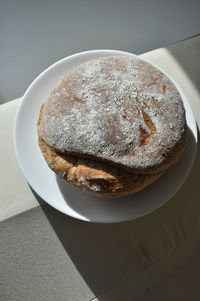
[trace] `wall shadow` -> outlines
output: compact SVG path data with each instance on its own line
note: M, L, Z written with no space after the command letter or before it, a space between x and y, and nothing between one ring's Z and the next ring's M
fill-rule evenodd
M86 283L96 296L100 295L117 284L140 271L146 266L161 257L166 255L169 251L175 248L193 235L195 231L200 230L199 176L200 156L200 147L198 146L196 158L191 172L186 182L175 196L159 209L154 212L136 220L128 222L111 224L101 224L84 222L67 216L57 211L46 203L33 191L34 194L40 204L42 209L61 243L82 277Z

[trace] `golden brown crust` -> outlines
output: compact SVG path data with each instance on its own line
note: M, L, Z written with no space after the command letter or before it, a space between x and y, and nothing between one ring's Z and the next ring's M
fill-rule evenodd
M83 159L70 156L65 156L58 154L53 150L39 137L39 145L43 155L47 163L52 170L68 182L78 188L91 193L101 196L114 197L118 197L126 195L137 192L141 190L152 183L164 173L162 172L154 174L132 174L128 172L123 169L101 162L89 159Z

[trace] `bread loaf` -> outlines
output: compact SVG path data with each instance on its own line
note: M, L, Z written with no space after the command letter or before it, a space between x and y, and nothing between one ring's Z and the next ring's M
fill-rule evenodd
M185 144L186 134L186 123L184 106L180 95L176 88L169 78L156 68L140 59L120 56L104 57L86 62L66 74L58 86L51 93L41 110L38 125L39 144L43 154L50 168L70 183L84 190L101 195L112 196L112 197L124 195L138 191L150 184L166 171L166 169L176 162L180 156Z

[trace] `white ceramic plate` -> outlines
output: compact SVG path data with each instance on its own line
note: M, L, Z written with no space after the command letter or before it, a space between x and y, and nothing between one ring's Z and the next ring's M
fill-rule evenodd
M135 219L151 212L159 207L172 197L178 190L184 182L190 171L195 157L197 138L197 130L195 120L190 106L183 92L177 87L183 99L186 111L187 124L189 129L189 133L186 148L179 162L168 170L159 180L142 191L129 196L115 199L99 198L80 191L66 183L64 180L58 178L50 169L47 165L38 147L36 126L40 108L47 98L50 92L58 83L61 78L70 70L76 66L88 60L102 56L119 55L123 55L135 57L135 55L125 52L110 50L94 50L76 54L63 59L50 67L37 77L27 90L17 112L14 129L14 144L17 157L19 164L24 175L29 183L39 196L49 204L58 210L72 217L86 221L94 222L107 223L120 222Z

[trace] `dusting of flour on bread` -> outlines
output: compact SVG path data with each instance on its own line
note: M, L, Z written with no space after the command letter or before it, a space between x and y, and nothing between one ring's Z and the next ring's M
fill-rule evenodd
M100 160L105 160L132 169L143 170L162 165L169 154L179 147L184 139L186 130L185 113L181 97L176 88L166 75L148 63L138 58L132 58L120 56L104 57L86 62L69 72L62 80L58 87L52 91L43 109L42 118L39 128L40 137L52 148L62 153L75 154L85 157L93 157Z

